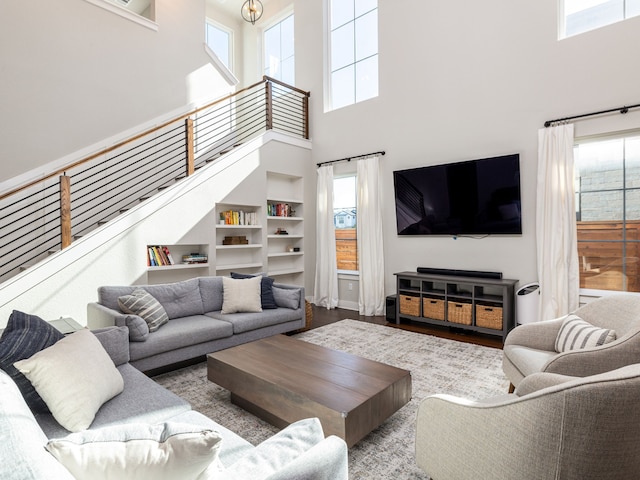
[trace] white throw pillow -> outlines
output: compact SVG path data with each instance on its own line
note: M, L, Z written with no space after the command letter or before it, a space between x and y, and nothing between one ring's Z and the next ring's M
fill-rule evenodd
M223 277L223 301L221 313L226 314L240 312L262 312L261 301L261 285L262 277L258 276L257 277L242 279L235 279L228 277Z
M87 429L93 421L97 412L104 403L123 391L124 383L122 376L98 339L87 329L82 329L60 340L52 346L40 351L29 358L15 363L16 368L27 377L46 404L59 424L69 431L75 432Z
M612 342L616 339L616 334L614 330L597 327L590 324L576 315L570 314L565 318L556 338L555 348L557 352L562 352L579 349L591 348Z
M127 424L93 430L72 434L62 439L50 440L45 448L78 479L97 480L140 480L144 479L157 480L194 480L207 470L211 472L222 468L217 458L222 439L215 431L192 425L168 422L163 424L154 425L140 424Z

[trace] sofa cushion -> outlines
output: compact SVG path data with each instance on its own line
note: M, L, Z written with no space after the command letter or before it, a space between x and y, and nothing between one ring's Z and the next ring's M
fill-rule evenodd
M157 480L195 480L216 461L220 445L220 438L215 431L202 429L192 425L167 422L159 425L137 424L129 424L82 432L70 435L66 438L50 441L46 447L77 479L99 480L103 479L136 480L146 478Z
M275 301L278 307L288 308L292 309L296 309L300 307L300 294L301 290L299 289L282 288L274 286L272 290L273 292Z
M235 313L232 315L226 315L221 312L212 312L205 314L211 318L220 319L233 325L233 334L238 334L265 327L267 327L301 319L301 309L293 310L286 308L280 308L273 310L266 310L256 313L251 312L239 313Z
M118 298L118 303L121 310L126 313L140 316L148 325L150 332L155 332L163 325L169 321L168 315L161 303L151 294L142 288L137 288L129 295L125 295Z
M591 348L612 342L616 339L615 331L594 326L582 319L576 315L570 314L563 322L558 332L555 344L555 348L557 352L562 352L579 349Z
M14 367L14 362L28 358L45 348L49 347L65 336L47 322L36 316L14 310L10 316L7 325L0 338L0 367L13 378L30 408L35 412L49 412L48 408L29 380Z
M218 276L211 276L207 277L200 277L199 279L200 291L202 299L204 312L219 311L222 309L223 293L223 284L222 277Z
M39 479L64 480L74 480L72 475L44 449L47 439L35 420L33 415L16 384L7 373L0 371L0 439L0 478L8 480Z
M130 359L129 354L129 344L128 339L129 333L127 327L117 327L113 326L92 330L92 332L99 341L116 366L128 363Z
M228 321L215 320L204 315L196 315L172 320L152 335L144 342L133 343L129 344L131 360L134 361L164 352L172 351L177 349L232 336L234 332L233 327Z
M231 272L231 277L236 279L251 278L257 276L261 276L261 305L262 309L273 309L277 308L272 288L273 288L274 279L270 277L260 274L256 275L248 274L244 274L235 272Z
M190 411L191 407L188 402L161 386L130 364L125 364L117 367L124 381L124 389L120 394L103 404L96 414L90 429L94 429L126 423L143 423L152 424L161 423L177 415ZM38 414L35 418L48 438L59 438L67 436L70 432L57 423L51 414Z
M262 312L260 295L261 283L261 277L255 277L243 279L233 279L229 277L223 277L223 301L221 314L229 314L239 312Z
M28 378L51 411L55 419L65 428L70 431L79 431L89 427L102 404L122 391L124 387L123 379L109 356L93 333L86 329L82 329L62 339L52 346L39 352L27 359L15 363L16 368Z
M143 288L156 298L164 308L170 320L171 319L200 314L204 313L202 298L200 293L199 280L196 278L168 284L148 285Z

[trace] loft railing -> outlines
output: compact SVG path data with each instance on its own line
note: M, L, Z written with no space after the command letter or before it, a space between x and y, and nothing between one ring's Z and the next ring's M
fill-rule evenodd
M235 147L271 129L309 139L309 93L266 76L261 81L230 95L190 112L50 173L44 177L0 195L0 281L4 281L52 253L68 246L76 239L110 220L161 190L192 174L199 168Z

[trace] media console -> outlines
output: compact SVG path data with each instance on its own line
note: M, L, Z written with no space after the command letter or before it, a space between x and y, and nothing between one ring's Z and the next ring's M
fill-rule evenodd
M401 272L396 274L397 280L396 323L408 320L443 326L454 327L477 332L501 336L503 341L507 334L515 325L514 293L518 280L495 278L487 278L480 276L466 276L462 274L448 275L435 273Z

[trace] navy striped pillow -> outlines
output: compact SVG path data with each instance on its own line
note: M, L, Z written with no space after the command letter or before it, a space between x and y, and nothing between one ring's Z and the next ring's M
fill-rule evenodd
M556 339L555 348L557 352L563 352L571 350L590 348L598 346L614 341L616 338L616 334L614 330L601 328L593 326L576 315L570 314L564 321L559 331Z
M14 362L29 358L36 353L54 344L65 336L47 322L36 316L14 310L10 316L7 325L0 338L0 368L10 375L17 385L30 409L35 413L48 413L49 409L27 378L14 367Z

